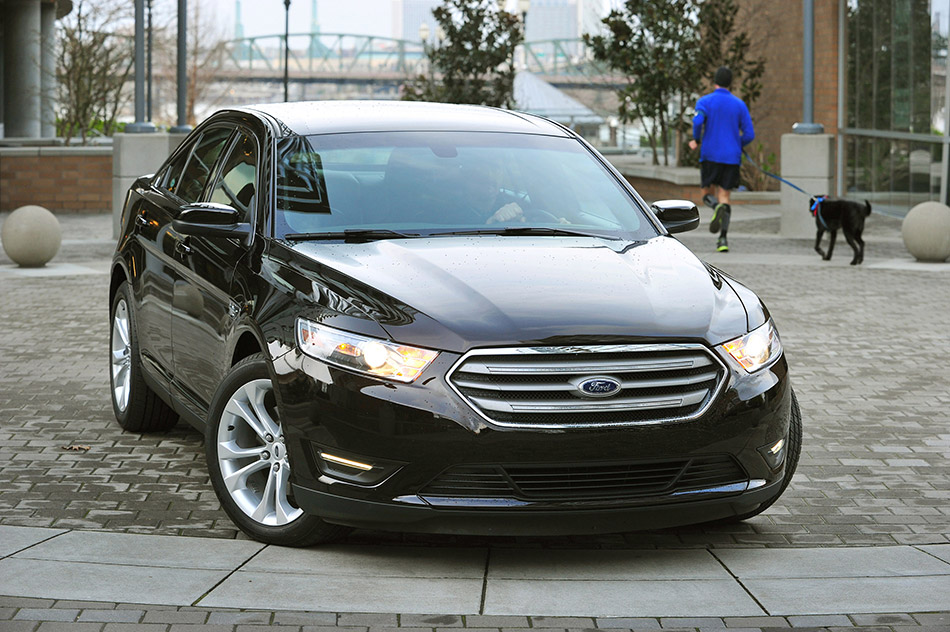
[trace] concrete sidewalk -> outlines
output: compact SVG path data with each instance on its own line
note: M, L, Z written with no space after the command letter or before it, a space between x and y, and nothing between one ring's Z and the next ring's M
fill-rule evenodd
M0 594L14 597L236 609L449 615L487 615L601 618L756 617L858 613L930 612L947 608L950 591L950 545L752 550L748 549L686 550L571 550L552 555L551 551L513 548L441 548L372 546L340 544L297 550L244 541L0 526Z
M822 262L808 240L785 240L774 235L775 209L743 205L735 213L728 254L714 253L715 237L702 228L679 237L699 255L750 285L767 303L780 329L805 420L802 463L786 495L763 515L739 525L715 525L586 537L540 538L472 538L358 531L335 545L302 550L265 546L245 539L222 512L208 482L200 435L183 424L160 436L124 434L111 417L106 364L108 333L107 299L111 222L109 215L60 217L65 237L61 253L46 269L21 271L0 254L0 610L1 632L107 631L188 632L197 624L215 631L256 632L256 626L274 624L308 631L381 632L396 628L435 632L461 627L506 632L528 628L678 630L795 628L884 632L950 630L950 356L948 264L918 264L903 250L898 221L873 215L868 221L866 264L849 267L850 247L840 242L832 262Z

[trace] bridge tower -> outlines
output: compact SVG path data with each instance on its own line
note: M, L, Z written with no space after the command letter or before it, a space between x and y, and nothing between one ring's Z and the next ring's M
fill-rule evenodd
M235 15L234 38L237 42L237 47L235 51L235 56L239 59L246 59L250 60L250 49L248 44L244 39L244 34L241 7L241 0L235 0Z
M320 40L320 28L318 19L317 0L312 0L311 5L311 14L310 43L309 54L311 58L321 58L325 57L328 51L326 46L324 46Z

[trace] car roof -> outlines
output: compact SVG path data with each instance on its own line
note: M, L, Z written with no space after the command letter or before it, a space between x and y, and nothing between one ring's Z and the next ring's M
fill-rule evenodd
M267 114L280 129L279 136L325 134L351 132L399 131L466 131L522 133L569 136L565 129L547 119L519 112L483 106L401 101L319 101L257 104L235 109L257 114Z

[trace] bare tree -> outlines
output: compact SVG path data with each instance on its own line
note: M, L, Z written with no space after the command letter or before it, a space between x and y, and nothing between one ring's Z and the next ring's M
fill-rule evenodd
M129 3L113 2L92 3L78 0L74 11L61 22L60 49L56 72L59 95L59 113L56 132L68 141L77 135L85 145L93 133L112 135L117 129L117 116L130 97L124 86L132 74L134 56L132 37L116 32L116 24L129 24Z
M222 88L215 83L215 72L228 53L229 43L220 22L215 20L207 0L188 0L186 68L186 122L193 126L202 112L203 106L215 106L221 99L229 86ZM177 70L177 3L168 1L155 4L153 11L153 122L159 125L174 125L177 121L177 95L178 91ZM216 89L222 90L220 94L213 94Z
M214 70L220 67L228 54L226 38L219 22L215 22L211 11L206 11L202 1L192 1L190 7L188 22L187 86L186 103L187 123L193 126L197 124L196 113L196 104L208 101ZM224 95L219 95L210 101L210 105L214 105Z

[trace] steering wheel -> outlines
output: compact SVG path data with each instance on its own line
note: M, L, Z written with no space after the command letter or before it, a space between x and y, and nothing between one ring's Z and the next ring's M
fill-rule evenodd
M550 212L544 209L537 207L523 208L523 216L528 221L533 221L548 222L556 224L562 224L561 219Z

